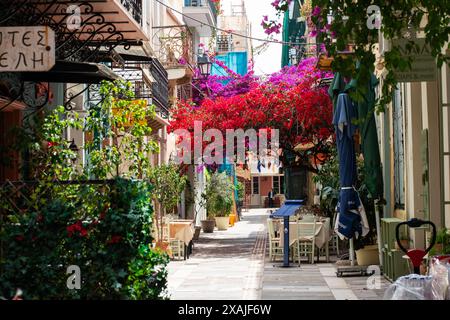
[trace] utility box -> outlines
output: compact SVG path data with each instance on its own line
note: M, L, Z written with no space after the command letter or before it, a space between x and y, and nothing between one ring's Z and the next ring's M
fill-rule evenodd
M381 221L381 234L382 248L384 263L384 268L383 272L386 278L391 281L394 281L401 276L405 275L409 273L408 260L402 257L406 254L395 247L396 241L396 228L399 223L403 222L403 220L395 218L382 218ZM406 230L400 230L404 233Z

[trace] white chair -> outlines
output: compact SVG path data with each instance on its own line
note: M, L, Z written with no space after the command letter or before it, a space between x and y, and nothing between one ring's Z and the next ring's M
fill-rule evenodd
M316 220L316 217L312 214L305 214L304 216L303 214L302 222L312 222Z
M269 218L268 217L267 222L269 238L269 257L270 261L275 261L275 258L279 256L279 257L283 257L283 249L281 246L281 241L280 237L276 236L275 232L274 223L273 219Z
M339 257L340 256L339 243L339 236L334 232L335 224L337 223L336 218L337 220L337 213L335 213L333 220L332 228L333 232L332 230L333 233L329 242L329 246L330 246L334 254Z
M294 246L294 259L297 258L299 266L300 266L302 256L309 256L311 264L314 264L315 242L316 226L316 222L315 217L312 222L307 222L299 221L297 224L297 235L296 246Z

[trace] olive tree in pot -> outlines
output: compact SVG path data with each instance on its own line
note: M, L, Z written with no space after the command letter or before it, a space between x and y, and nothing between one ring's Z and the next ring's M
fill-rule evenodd
M211 233L214 229L214 223L218 228L220 230L227 230L229 225L229 216L231 212L233 204L233 192L235 191L235 187L225 173L214 173L207 180L206 188L202 196L204 199L206 206L208 218L207 220L202 221L202 227L204 232Z
M165 213L173 215L177 206L181 199L181 195L187 183L187 177L182 174L178 165L172 164L165 164L151 168L149 174L149 179L153 187L152 192L154 199L157 204L156 208L157 216L159 219L159 227L163 225L163 217ZM159 242L161 242L163 238L163 233L162 228L159 228L158 235Z

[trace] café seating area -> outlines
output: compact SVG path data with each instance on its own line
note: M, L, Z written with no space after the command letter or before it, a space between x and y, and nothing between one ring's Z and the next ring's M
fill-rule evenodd
M177 260L183 260L187 259L192 251L193 245L193 241L195 230L193 220L180 219L176 216L165 215L162 222L158 220L155 236L155 240L161 237L157 234L158 230L162 230L162 240L159 245L164 250L168 252L172 259Z
M300 211L289 218L289 246L290 260L300 265L305 262L313 264L320 261L329 262L330 258L330 249L334 252L338 252L338 242L332 231L330 218L318 216L311 212ZM269 249L269 261L279 261L283 260L284 250L284 226L283 219L277 218L268 218L267 222Z

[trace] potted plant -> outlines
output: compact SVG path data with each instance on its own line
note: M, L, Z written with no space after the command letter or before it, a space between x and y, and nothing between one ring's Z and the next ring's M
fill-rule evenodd
M225 173L214 173L208 179L203 197L205 201L208 216L207 220L202 221L202 227L205 232L212 232L211 227L214 221L219 230L227 230L229 226L229 216L230 216L233 204L233 192L236 190L233 184Z
M430 255L445 254L450 254L450 235L447 228L442 228L437 232L436 237L436 242L431 251L430 250Z
M410 240L407 234L400 234L400 242L402 246L406 249L409 249L410 241ZM400 250L400 247L398 245L397 240L395 243L395 248L396 250Z

